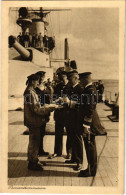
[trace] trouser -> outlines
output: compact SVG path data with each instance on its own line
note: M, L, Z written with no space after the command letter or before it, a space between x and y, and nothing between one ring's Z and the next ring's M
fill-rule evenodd
M44 124L40 127L40 139L39 152L43 152L44 151L43 146L43 141L45 134L46 123Z
M28 153L28 161L30 162L37 163L38 161L38 156L40 141L40 127L36 128L29 128L29 138Z
M42 48L43 48L43 43L40 39L39 43L39 47Z
M86 137L82 138L84 139L84 143L86 151L87 158L88 164L88 165L90 164L91 175L92 174L94 174L95 176L97 169L97 152L96 147L95 136L93 135L91 135L90 140L90 145L88 142L88 138Z
M65 124L58 122L60 121L55 121L55 142L54 153L59 154L57 155L62 155L63 141L64 126L65 127L66 127L67 136L66 147L67 155L69 152L70 154L72 149L71 146L71 138L70 136L68 127L64 125Z
M82 136L77 132L77 128L73 127L71 127L70 130L71 137L72 143L72 158L70 158L78 164L82 164L83 162L83 143Z
M25 48L28 48L29 42L27 41L23 42L25 43Z
M36 46L36 42L37 41L33 40L33 45L34 49Z
M32 41L29 41L29 47L32 47Z

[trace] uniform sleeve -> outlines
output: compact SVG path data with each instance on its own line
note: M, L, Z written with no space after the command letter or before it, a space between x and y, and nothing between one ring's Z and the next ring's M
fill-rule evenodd
M29 104L31 111L37 114L38 115L47 115L45 114L49 113L49 108L44 107L46 106L41 106L37 95L35 93L31 92L30 95L30 100Z
M86 97L85 108L86 109L84 119L84 126L86 127L90 127L91 123L92 123L93 111L94 111L96 107L96 103L95 99L97 98L96 95L93 90L89 89L88 92L88 96Z

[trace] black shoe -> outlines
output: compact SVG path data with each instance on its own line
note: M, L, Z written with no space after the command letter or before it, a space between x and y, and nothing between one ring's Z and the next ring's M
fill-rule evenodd
M48 156L48 159L52 159L60 156L63 156L55 153L53 154Z
M46 162L42 162L40 163L44 166L46 166Z
M69 152L66 157L66 159L71 159L71 154Z
M72 160L66 160L65 163L70 164L77 163L75 161L71 159Z
M45 156L49 155L49 152L41 151L40 150L38 155L41 156Z
M36 163L29 162L28 167L28 169L38 171L43 171L43 168L41 163L40 162Z
M23 134L24 135L29 135L29 129L28 129L24 131Z
M72 168L77 171L78 171L82 169L82 164L78 163L76 167Z
M81 170L78 176L79 177L93 177L97 174L89 173L89 170L87 169L85 170Z

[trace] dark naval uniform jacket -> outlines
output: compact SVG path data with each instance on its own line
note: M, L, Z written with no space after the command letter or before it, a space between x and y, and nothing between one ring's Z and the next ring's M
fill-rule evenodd
M84 127L82 128L86 127L90 129L91 135L89 139L88 133L88 135L84 135L83 132L82 132L85 147L86 151L86 154L88 162L89 174L93 175L92 176L96 174L97 168L97 152L95 140L95 136L93 131L98 128L96 123L98 122L94 120L94 116L96 119L96 110L97 98L96 93L97 95L96 88L91 84L93 83L89 83L84 89L82 94L81 105L81 114L82 112L81 119L81 125ZM88 140L90 139L90 141Z
M69 104L68 110L66 114L66 120L69 125L69 127L73 127L77 129L78 132L78 129L79 125L78 127L80 120L79 122L78 117L80 117L80 110L79 108L81 96L82 91L82 87L78 84L77 85L72 87L72 86L67 85L64 91L67 96L70 100L70 106Z
M64 108L60 109L62 108L55 110L54 115L54 120L60 122L60 123L64 123L65 121L65 109ZM61 82L59 84L58 83L54 89L54 98L57 99L60 97L62 97L63 93L64 95L64 90L66 86L67 85L63 85L65 84Z
M97 91L94 85L90 83L91 84L89 84L84 88L81 98L81 120L83 124L83 126L88 127L92 128L91 129L91 132L95 135L104 135L105 133L104 127L101 125L100 121L96 108L97 103L98 99L97 95Z
M68 108L68 111L66 113L66 122L69 129L69 133L71 138L72 148L72 155L71 159L78 164L82 164L83 160L83 146L82 139L80 131L81 125L80 121L78 120L78 116L80 119L80 109L79 109L81 93L82 93L82 89L80 85L78 84L74 86L73 87L68 85L66 88L66 94L67 94L70 101Z

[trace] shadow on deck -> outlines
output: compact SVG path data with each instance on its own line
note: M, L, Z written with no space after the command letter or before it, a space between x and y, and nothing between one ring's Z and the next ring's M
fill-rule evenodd
M102 125L104 126L108 133L107 142L105 137L97 136L96 140L98 159L100 154L101 154L99 161L97 173L94 179L92 178L78 178L78 172L74 171L73 168L75 164L70 165L65 163L64 164L66 152L66 136L64 133L63 140L63 157L58 157L54 159L48 159L47 156L40 157L39 160L43 162L46 162L46 166L44 166L44 171L40 172L41 171L34 171L28 170L27 165L28 165L27 158L27 149L29 136L21 134L27 129L23 124L23 112L19 111L9 112L8 116L9 121L8 146L8 182L9 186L16 186L14 185L27 186L31 185L34 186L90 186L92 182L92 186L117 186L118 182L118 123L112 123L106 116L111 114L111 110L107 106L103 104L98 104L98 113L100 117ZM54 138L55 140L54 131L54 124L53 117L52 115L46 129L47 133L44 139L44 149L50 153L54 153ZM105 141L106 143L105 147L102 153L101 152L104 145ZM85 163L86 165L86 160L84 157Z

